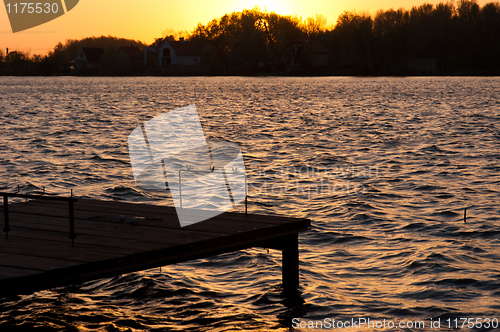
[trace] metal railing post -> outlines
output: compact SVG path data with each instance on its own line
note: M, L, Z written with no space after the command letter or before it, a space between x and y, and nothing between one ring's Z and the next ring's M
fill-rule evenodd
M179 187L180 203L180 208L182 208L182 185L181 174L181 170L179 170Z
M7 195L3 195L3 199L4 217L4 226L3 230L6 234L6 239L8 239L8 232L10 231L9 218L8 201L8 197Z
M74 240L76 237L74 226L74 210L73 201L71 200L69 200L69 210L70 228L70 234L69 238L70 238L72 242L72 246L74 247Z
M70 234L69 237L72 241L72 245L74 246L74 240L76 237L74 222L75 222L74 213L74 202L78 201L78 199L73 197L67 198L68 197L47 196L43 195L26 194L16 193L0 192L0 195L3 196L4 210L4 226L3 230L6 234L6 239L8 239L8 232L11 231L10 226L9 217L8 196L13 197L29 199L34 199L54 201L67 201L69 204Z

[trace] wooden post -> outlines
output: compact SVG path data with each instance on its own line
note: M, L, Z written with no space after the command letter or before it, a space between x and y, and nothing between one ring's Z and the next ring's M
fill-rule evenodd
M283 291L287 293L296 291L299 284L299 262L298 239L298 233L286 238L282 251L282 275Z

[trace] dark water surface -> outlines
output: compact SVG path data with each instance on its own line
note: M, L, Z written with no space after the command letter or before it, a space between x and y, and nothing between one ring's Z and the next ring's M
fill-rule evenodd
M44 185L50 193L68 194L71 188L77 196L171 205L170 201L135 186L128 155L127 136L140 124L161 113L190 104L196 104L207 139L237 142L243 151L249 180L250 212L288 215L313 219L311 229L300 236L300 297L281 297L281 252L256 248L196 261L154 269L0 301L0 331L54 330L81 331L180 331L287 330L294 325L293 317L309 320L369 318L373 320L401 321L441 319L441 331L447 330L447 318L500 318L500 78L70 78L0 78L0 191L14 190L20 184L22 192L40 192ZM467 208L467 224L463 220L463 208Z

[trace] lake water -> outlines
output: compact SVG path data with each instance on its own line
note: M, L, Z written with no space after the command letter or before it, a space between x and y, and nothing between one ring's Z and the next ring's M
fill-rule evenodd
M44 186L48 192L67 195L72 188L76 196L171 205L170 200L135 186L128 155L127 138L131 131L142 123L169 110L196 103L207 140L225 140L241 145L249 178L249 212L311 218L312 228L300 236L300 296L281 297L281 252L256 248L166 267L36 293L0 301L0 331L14 331L38 327L40 331L64 330L71 331L176 331L287 330L301 321L358 320L363 317L386 322L439 321L443 332L455 318L500 318L500 78L238 78L84 78L66 77L44 78L0 77L0 190L40 192ZM467 224L463 220L463 210L467 207Z

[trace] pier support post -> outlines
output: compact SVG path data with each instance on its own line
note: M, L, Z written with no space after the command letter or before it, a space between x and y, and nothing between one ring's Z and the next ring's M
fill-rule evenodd
M283 243L282 252L282 275L283 291L286 292L296 291L299 284L299 262L298 239L298 234L294 234L294 235L287 237Z

